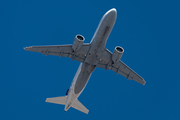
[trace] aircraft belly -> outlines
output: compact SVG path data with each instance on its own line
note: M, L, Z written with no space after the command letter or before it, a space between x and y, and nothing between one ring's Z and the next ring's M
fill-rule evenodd
M84 71L85 72L81 72L76 82L75 87L75 91L74 89L75 94L76 94L80 93L88 81L91 74Z
M97 66L91 65L85 62L82 67L81 71L78 77L77 78L75 85L74 92L76 94L78 94L83 90L87 83L92 73L96 67Z
M116 18L116 13L111 13L113 14L105 14L101 20L99 25L92 39L92 43L89 53L86 58L85 62L86 62L93 65L98 65L98 64L101 59L104 49L105 49L107 40L111 32L115 22Z

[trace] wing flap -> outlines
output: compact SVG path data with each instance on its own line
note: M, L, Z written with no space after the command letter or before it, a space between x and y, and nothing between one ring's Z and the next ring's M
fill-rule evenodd
M62 53L62 54L59 52L48 52L47 56L48 55L50 55L62 57L68 57L74 60L78 61L82 63L84 60L84 58L83 57L79 57L79 56L75 54L74 56L74 54L66 53ZM43 52L41 53L46 55L46 52ZM60 54L61 54L61 55L60 56Z

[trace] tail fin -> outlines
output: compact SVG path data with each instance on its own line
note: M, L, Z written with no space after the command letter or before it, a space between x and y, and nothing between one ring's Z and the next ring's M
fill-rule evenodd
M80 102L77 98L76 100L72 105L72 107L78 110L87 114L88 114L89 110L81 103Z
M47 102L52 103L65 105L67 100L67 96L61 96L63 97L59 97L47 98L45 102Z

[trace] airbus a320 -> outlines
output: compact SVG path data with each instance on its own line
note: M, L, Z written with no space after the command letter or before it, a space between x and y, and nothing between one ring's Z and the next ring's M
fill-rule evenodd
M70 87L66 93L66 96L56 97L52 98L48 98L47 97L46 102L59 104L65 105L64 111L65 110L66 111L71 107L72 107L78 110L87 114L88 114L89 110L78 100L79 95L81 94L87 84L92 73L95 69L97 67L106 69L111 70L127 78L127 79L134 80L144 85L146 83L144 79L125 64L120 60L124 52L123 48L119 46L115 47L115 48L112 54L107 48L106 50L106 43L115 23L117 15L117 12L115 8L113 8L106 12L100 21L100 22L92 38L90 43L85 44L84 42L85 38L81 35L79 35L79 34L75 36L73 44L69 45L64 45L42 46L37 46L25 47L24 49L28 51L39 52L46 55L52 55L61 57L61 56L70 58L73 60L79 61L80 63L79 67L70 86Z

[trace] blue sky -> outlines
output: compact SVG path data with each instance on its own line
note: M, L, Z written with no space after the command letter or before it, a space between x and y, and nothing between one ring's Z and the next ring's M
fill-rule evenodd
M149 1L139 0L87 0L65 1L55 0L51 1L45 0L2 0L0 3L0 61L0 119L5 120L15 119L22 120L44 120L75 119L90 120L94 119L141 120L155 120L159 119L172 120L176 120L180 119L180 86L180 81L179 77L180 73L179 64L180 59L179 55L180 35L180 18L179 14L180 10L180 0L174 0L170 1L164 0L153 0ZM128 81L123 77L111 71L98 68L93 73L87 86L79 98L79 99L90 111L88 115L71 108L66 112L64 112L64 106L55 104L45 103L45 99L49 97L64 96L71 83L80 63L64 57L60 58L53 56L45 56L39 53L30 52L23 50L23 47L35 45L51 45L72 44L76 34L82 34L85 38L86 43L90 42L93 35L103 14L111 8L117 8L117 19L115 25L109 38L106 46L110 51L114 50L115 46L122 46L125 51L121 60L143 77L146 81L146 85L144 86L134 81Z

